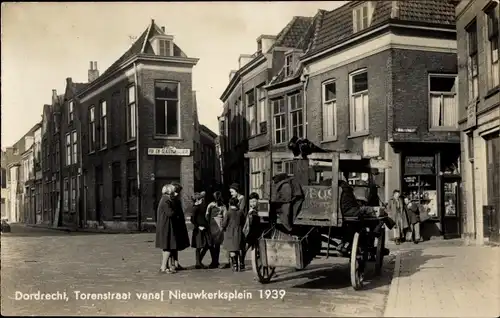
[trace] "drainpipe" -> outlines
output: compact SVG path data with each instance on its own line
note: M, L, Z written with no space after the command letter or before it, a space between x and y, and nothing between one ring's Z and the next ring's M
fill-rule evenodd
M304 68L303 73L301 77L301 81L303 82L303 99L304 115L303 113L304 119L304 138L307 138L308 117L307 114L307 88L309 80L309 76L308 72L306 68Z
M136 133L136 167L137 189L137 225L138 231L141 231L142 225L142 210L141 203L142 194L140 172L140 155L139 132L139 105L138 82L137 65L134 61L134 77L135 85L134 83L135 97L135 105L136 109L135 113L136 119L136 125L135 129Z
M86 211L87 213L86 198L86 192L84 188L83 158L82 135L82 125L81 110L81 106L78 102L79 111L79 115L77 129L78 150L79 154L78 156L79 164L79 172L77 177L79 178L79 199L78 201L82 200L82 203L78 205L77 210L78 208L78 215L79 219L80 227L85 228L87 222L87 218ZM81 208L84 211L80 211Z

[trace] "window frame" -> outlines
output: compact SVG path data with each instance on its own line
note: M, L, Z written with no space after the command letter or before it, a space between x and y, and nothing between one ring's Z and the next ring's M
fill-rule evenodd
M137 164L135 159L129 159L127 162L127 187L126 191L127 201L127 215L130 216L137 215L137 210L133 211L130 210L131 204L130 205L131 200L137 200L138 195L137 180ZM133 183L134 195L132 195L132 194L132 185ZM130 169L132 167L130 166L134 166L134 169ZM130 173L130 170L131 170L135 173Z
M173 41L169 39L158 39L157 41L158 55L161 56L168 57L173 56ZM167 51L167 46L166 44L164 48L165 50L164 54L162 54L162 43L165 43L165 41L168 45L168 49Z
M65 134L65 147L66 153L65 151L66 156L65 165L68 166L72 165L72 148L71 133L69 132Z
M488 76L488 89L494 89L500 86L500 75L499 77L500 68L499 53L500 55L499 40L500 40L499 31L498 21L500 18L500 3L499 3L493 1L488 4L484 10L484 14L486 15L486 20L487 24L486 29L486 34L488 50L487 54ZM496 62L494 59L494 54L493 45L495 42L497 47L496 50ZM492 18L492 15L495 15L496 21ZM495 28L491 29L491 27L496 25L496 30ZM496 65L496 70L494 69Z
M459 109L458 102L458 74L448 74L432 73L428 73L428 111L429 117L428 124L428 128L430 131L435 130L458 130L458 119L453 126L447 126L443 125L439 126L432 126L432 95L441 94L442 105L444 106L444 99L443 101L444 96L454 96L455 100L455 118L458 118L458 113ZM455 88L454 92L449 92L431 91L431 78L455 78ZM443 111L443 115L445 114Z
M370 106L369 95L369 87L368 68L363 68L350 73L349 74L349 111L350 117L349 115L350 136L356 136L365 135L369 134L370 127L369 122L369 110ZM364 130L356 130L356 117L354 99L353 97L361 95L366 95L368 100L368 104L366 108L366 115L363 116L365 126L366 126ZM354 86L354 77L363 73L367 73L367 89L359 92L354 93L353 84Z
M302 126L302 134L296 136L299 138L305 137L305 129L304 116L303 95L301 91L300 91L289 94L286 96L288 105L288 117L289 122L288 129L289 129L288 133L290 137L294 136L294 130ZM301 121L300 125L293 126L293 116L298 113L302 113ZM292 109L292 98L296 98L295 102L297 104L300 100L300 107L295 107L297 108Z
M177 84L177 99L169 98L158 98L155 93L154 100L154 113L155 117L154 122L154 134L155 138L168 139L182 139L181 118L181 83L177 81L167 80L155 80L154 84L154 88L156 91L156 85L160 83L169 84ZM175 135L167 135L168 130L168 126L167 101L177 101L177 134ZM165 102L164 106L165 126L165 133L163 134L158 133L157 128L156 121L157 115L156 108L156 104L157 100L161 100Z
M75 130L73 130L71 135L72 143L72 163L74 164L78 163L78 138L77 131Z
M373 13L373 8L374 10L372 3L368 1L365 2L357 6L352 9L352 21L353 33L361 32L362 31L370 27L371 25ZM364 15L364 9L366 9L366 17ZM360 12L361 13L361 17L359 17ZM360 25L358 25L358 22L360 22Z
M77 179L74 175L71 179L70 186L70 212L75 213L77 210Z
M65 177L63 181L63 211L68 212L70 212L70 183L69 178Z
M337 90L336 88L337 80L335 78L324 81L322 84L322 90L321 94L322 102L322 137L323 141L333 141L337 140L338 129L337 126L337 101L336 94ZM325 131L325 127L329 124L325 121L329 118L325 116L326 110L326 106L329 104L333 105L332 106L333 119L332 117L333 123L333 135L328 135ZM326 86L335 82L335 98L326 101Z
M479 78L478 39L478 27L477 20L474 19L465 29L466 33L467 53L467 70L468 92L468 98L469 102L477 101L479 98ZM476 66L476 73L474 76L473 67L474 62ZM475 43L472 43L473 40L471 36L475 33Z
M285 54L284 64L283 69L284 67L284 75L285 77L289 77L293 75L293 63L294 57L293 52L288 52L290 53Z
M108 127L107 106L107 102L106 100L102 100L100 101L99 102L99 112L100 116L99 120L100 122L99 126L100 126L99 132L100 148L102 149L106 149L108 144Z
M252 88L252 89L248 91L245 93L246 109L246 116L248 123L249 127L248 132L250 137L257 135L258 130L257 127L257 118L256 95L256 89ZM252 97L253 95L253 101L249 100L251 95ZM252 119L250 118L253 118L253 122L252 124Z
M74 120L74 101L72 100L71 99L68 103L68 122L69 124L73 122Z
M265 179L265 158L250 158L250 192L254 192L258 193L260 198L263 198Z
M273 136L272 138L273 140L273 144L278 145L283 144L287 142L287 125L286 121L287 119L286 108L285 99L282 95L282 97L276 98L272 100L271 99L271 103L273 114L273 128L272 132ZM278 131L276 123L276 120L279 116L281 119L282 127L279 128L279 131L281 131L284 136L282 141L281 139L278 143L276 137L276 132ZM278 113L275 113L274 109L275 111L274 103L278 102L278 104L281 100L283 104L283 110Z
M137 130L137 117L136 89L135 82L131 85L127 86L126 90L127 92L126 98L127 108L127 141L135 140L137 133L136 128ZM131 95L131 89L133 92L133 100L130 99ZM133 109L133 114L131 113Z
M96 133L95 112L95 105L91 105L89 109L89 153L95 152L96 148Z
M267 132L267 119L268 114L267 101L267 96L265 87L265 83L257 87L257 98L258 108L257 113L258 121L257 119L258 125L258 132L259 134L263 134Z

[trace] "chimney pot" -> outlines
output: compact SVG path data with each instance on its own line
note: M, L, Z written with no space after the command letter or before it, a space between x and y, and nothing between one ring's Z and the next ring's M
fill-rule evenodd
M162 32L165 32L165 27L163 25L161 28Z
M94 61L94 70L97 70L97 61Z
M93 63L94 62L90 61L90 68L88 69L93 70Z

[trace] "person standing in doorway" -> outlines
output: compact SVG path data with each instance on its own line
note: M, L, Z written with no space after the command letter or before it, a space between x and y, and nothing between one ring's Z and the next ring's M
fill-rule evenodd
M416 203L411 201L408 197L404 197L404 199L406 214L408 217L409 224L411 225L410 229L411 229L413 241L416 245L419 243L421 239L420 232L420 216L419 207Z
M227 209L223 201L222 194L220 191L216 191L213 195L215 200L207 206L206 213L206 219L208 220L209 224L212 245L210 247L210 251L212 261L208 268L216 268L220 266L219 261L220 251L220 247L223 241L224 235L222 229L222 224L223 218L227 211Z
M395 244L399 245L405 236L405 232L408 227L408 221L406 215L403 201L400 196L400 191L396 189L393 192L393 196L390 201L388 205L388 209L391 214L391 218L395 221L396 225L393 229Z

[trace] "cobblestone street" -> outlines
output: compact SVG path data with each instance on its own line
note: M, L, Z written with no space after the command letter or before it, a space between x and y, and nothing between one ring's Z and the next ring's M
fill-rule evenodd
M154 247L154 234L104 234L68 233L60 231L24 228L22 234L13 226L13 233L3 234L1 242L2 272L1 298L2 315L96 315L243 316L379 316L383 314L392 274L393 258L387 258L383 276L368 282L366 290L355 292L350 286L347 260L341 259L326 260L318 259L304 271L282 272L273 284L262 285L255 281L251 269L243 273L234 273L229 270L186 270L173 275L162 275L157 273L161 254ZM163 302L137 299L135 294L143 292L160 292L161 290L190 292L245 291L253 295L252 299L229 300L170 300L166 294ZM15 300L16 291L27 293L67 291L68 301L41 301ZM84 293L131 292L131 300L92 301L75 299L74 290ZM259 291L265 288L272 290L283 290L287 293L282 300L260 299ZM194 265L194 250L190 249L180 253L181 265L189 267ZM209 262L209 255L205 262Z

